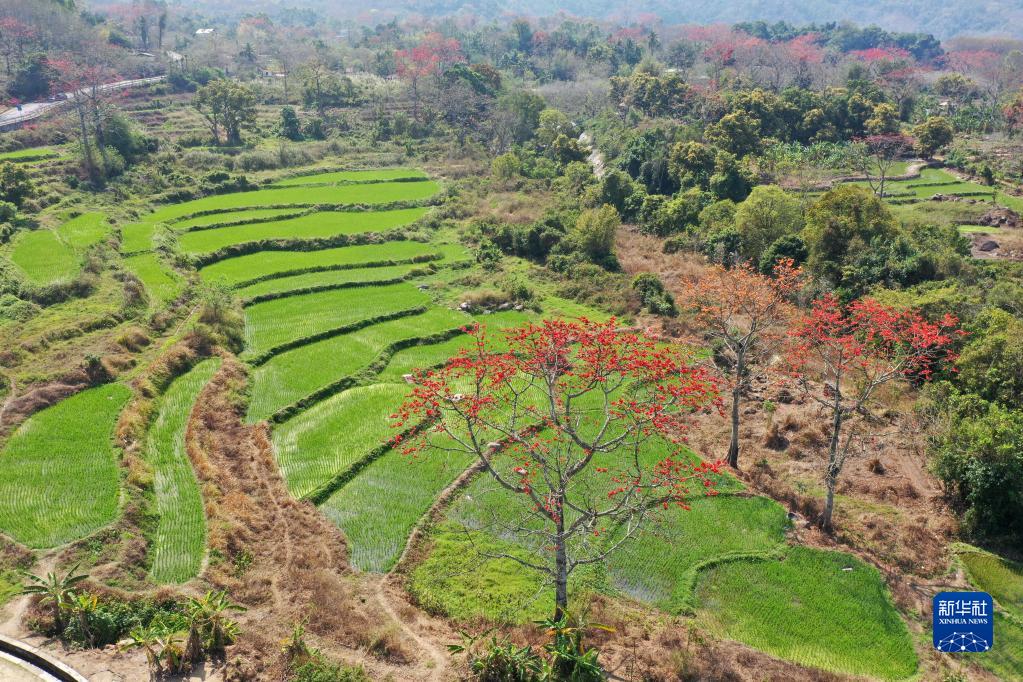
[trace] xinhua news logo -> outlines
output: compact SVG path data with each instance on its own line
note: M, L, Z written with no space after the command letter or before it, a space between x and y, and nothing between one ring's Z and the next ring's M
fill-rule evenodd
M973 653L986 652L992 648L994 639L993 616L993 598L985 592L941 592L933 598L933 645L937 651L949 653Z

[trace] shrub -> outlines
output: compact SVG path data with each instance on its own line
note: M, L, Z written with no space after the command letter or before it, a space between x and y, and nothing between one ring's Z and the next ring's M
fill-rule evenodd
M944 384L934 388L941 425L929 441L933 470L944 484L946 495L961 515L965 532L970 536L984 540L1005 540L1017 545L1023 540L1023 497L1019 492L1023 487L1023 412L1015 411L972 395L958 393Z
M657 275L652 273L641 273L632 281L632 287L637 291L644 306L650 312L657 315L673 316L677 313L674 299L665 289L663 284Z

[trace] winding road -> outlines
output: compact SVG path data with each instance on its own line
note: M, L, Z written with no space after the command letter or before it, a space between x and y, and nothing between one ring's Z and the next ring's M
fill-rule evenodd
M73 93L62 93L62 96L58 99L37 102L23 103L20 108L14 107L0 114L0 130L6 130L14 128L58 109L71 97ZM98 86L101 91L108 91L118 89L135 87L165 80L166 76L160 76L138 79L123 80Z

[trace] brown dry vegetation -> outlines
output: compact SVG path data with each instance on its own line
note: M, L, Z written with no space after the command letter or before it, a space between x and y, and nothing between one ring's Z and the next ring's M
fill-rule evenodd
M200 396L188 427L187 449L204 488L211 560L204 577L215 587L227 589L232 597L249 609L240 618L243 636L230 650L226 679L282 680L286 666L280 644L295 623L305 622L312 643L337 660L363 665L375 679L417 680L429 678L436 663L408 633L407 627L395 622L385 611L396 598L374 577L357 575L348 567L344 540L339 531L310 504L294 500L288 493L273 457L265 425L244 425L242 395L246 382L244 367L229 356ZM443 643L454 641L454 633L441 631L424 635ZM399 605L398 616L404 621L419 619L415 610L403 614Z

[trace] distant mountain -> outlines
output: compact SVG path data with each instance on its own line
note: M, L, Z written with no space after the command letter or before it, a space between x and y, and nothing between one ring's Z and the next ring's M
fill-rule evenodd
M661 0L477 0L381 0L368 6L381 10L394 10L431 15L445 15L469 12L488 17L515 14L546 16L561 10L578 16L629 21L652 13L667 23L732 23L760 20L772 22L782 20L795 24L821 23L832 21L850 21L860 25L876 24L890 31L928 32L942 38L963 34L1004 34L1023 37L1023 0L806 0L802 2L787 0L720 0L713 2ZM318 4L325 10L344 11L346 3L323 2ZM356 5L363 13L367 5Z

